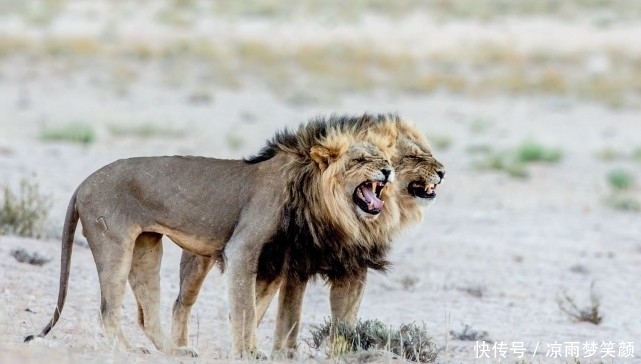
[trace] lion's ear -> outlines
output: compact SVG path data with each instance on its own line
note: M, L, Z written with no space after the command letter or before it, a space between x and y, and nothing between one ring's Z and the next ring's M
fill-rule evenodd
M326 146L320 145L311 147L310 152L310 156L319 166L322 171L323 171L332 163L338 159L341 155L345 153L346 149L346 145L338 144L334 145Z
M329 149L322 146L313 146L310 150L310 156L319 166L321 170L325 170L332 161L332 157L330 153Z

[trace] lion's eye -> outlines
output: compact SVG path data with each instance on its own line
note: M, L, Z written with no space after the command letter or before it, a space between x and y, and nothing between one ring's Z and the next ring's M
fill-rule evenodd
M365 158L361 157L357 158L354 160L358 163L362 163L365 162Z

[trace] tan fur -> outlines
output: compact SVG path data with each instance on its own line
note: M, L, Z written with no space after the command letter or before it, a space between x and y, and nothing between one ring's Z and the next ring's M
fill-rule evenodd
M422 181L428 183L441 184L441 178L437 172L444 173L444 166L433 157L431 150L425 137L410 123L395 116L385 116L379 122L372 125L364 132L377 134L387 139L395 139L395 151L392 157L392 163L397 174L394 184L398 201L401 217L398 225L392 227L391 231L396 232L421 222L423 217L423 209L432 203L410 195L407 188L408 184L415 181ZM332 321L341 321L354 326L364 288L367 273L365 269L361 280L346 283L342 282L332 283L330 289L330 301Z
M390 218L377 221L364 229L358 227L363 221L357 221L355 226L351 228L356 234L364 233L371 243L390 241L393 236L405 227L420 222L422 218L422 204L409 194L406 188L409 183L417 179L435 181L436 171L443 171L443 166L433 158L427 142L420 132L409 123L393 115L382 115L377 118L366 115L360 118L348 119L327 142L331 145L333 136L348 135L356 140L365 140L376 146L392 159L393 166L400 165L401 169L396 170L396 180L385 194L396 203L391 205ZM278 321L274 341L273 356L284 356L291 357L295 351L296 338L305 282L293 279L285 279L287 289L281 291L279 300ZM366 280L367 266L353 273L350 280L330 280L330 300L333 320L355 323ZM188 335L177 335L187 331L189 312L197 297L200 285L195 289L182 289L194 285L192 281L201 282L207 273L201 269L193 268L201 274L197 279L192 272L184 272L181 268L181 291L174 307L173 327L182 328L174 333L174 341L185 346L188 342ZM257 294L256 304L260 309L259 321L283 280L269 282L257 281L257 287L270 287ZM335 158L320 146L313 151L312 157L320 166L324 166L324 160ZM202 259L187 252L183 252L183 262L194 262ZM341 206L327 206L329 211L340 211ZM412 157L413 163L403 160L403 157ZM330 187L334 181L328 180L325 186ZM334 145L334 149L341 149L341 146ZM384 210L390 206L387 201Z
M195 349L187 347L188 332L186 323L190 308L206 274L214 264L221 264L228 282L232 345L232 357L261 357L256 347L255 328L282 279L292 273L289 268L290 260L285 260L276 268L261 268L260 261L265 245L294 229L307 232L312 241L300 240L301 250L306 251L305 244L315 247L329 236L358 236L359 240L344 240L346 252L368 250L376 241L371 234L387 234L387 226L397 224L400 216L390 185L380 195L386 206L378 216L363 216L352 199L355 189L363 182L380 179L384 170L392 170L388 157L375 146L338 132L320 133L311 125L302 126L292 134L297 142L275 140L268 151L249 161L221 160L197 157L163 157L135 158L117 161L95 172L82 182L71 199L63 231L62 264L58 303L52 320L38 336L44 337L58 321L66 296L73 235L77 221L81 222L98 270L101 294L101 317L105 332L123 351L148 352L143 348L133 348L121 330L120 311L127 279L133 290L138 304L139 324L147 336L158 349L168 354L196 355ZM174 309L173 341L164 333L159 320L161 239L165 234L192 257L181 262L181 280L188 279L188 284L181 284L181 293ZM289 347L295 343L297 327L301 303L284 295L280 305L290 305L277 325L280 339ZM285 291L292 292L291 297L302 297L303 285L284 283ZM323 274L323 267L311 260L307 275ZM257 273L270 275L270 280L258 280ZM283 217L295 217L284 225ZM346 259L362 258L348 255Z

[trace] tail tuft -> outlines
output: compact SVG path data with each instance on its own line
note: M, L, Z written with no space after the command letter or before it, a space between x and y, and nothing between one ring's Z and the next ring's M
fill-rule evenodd
M29 335L25 337L24 342L26 343L31 341L35 339L35 336L33 335Z

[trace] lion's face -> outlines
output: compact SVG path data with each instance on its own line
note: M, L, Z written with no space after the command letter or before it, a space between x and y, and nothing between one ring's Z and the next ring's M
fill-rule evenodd
M355 210L360 217L364 219L368 219L378 215L381 211L385 202L386 196L383 196L386 186L394 181L395 173L389 161L381 152L378 148L370 144L364 143L360 143L351 146L342 159L342 162L345 166L344 185L346 194L350 194L353 202Z
M437 186L442 182L445 175L445 167L437 160L433 156L430 149L424 144L411 139L403 137L398 141L397 150L398 155L395 159L395 165L398 176L397 181L401 197L410 197L423 206L427 206L435 199Z
M388 185L394 181L395 173L388 156L377 147L367 142L356 142L342 145L338 148L333 147L314 147L311 154L312 158L317 162L321 170L326 197L330 209L345 207L348 203L359 218L365 221L375 220L384 208L385 203L390 199Z

